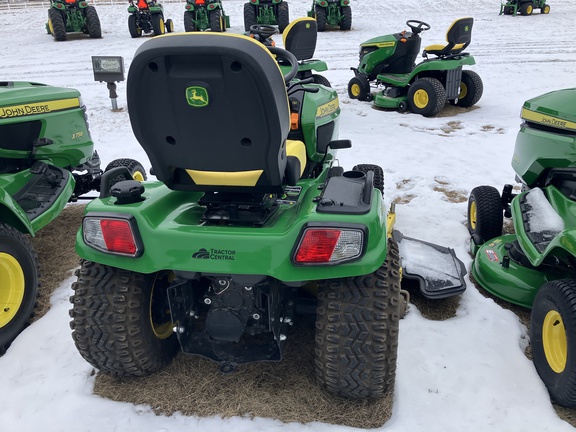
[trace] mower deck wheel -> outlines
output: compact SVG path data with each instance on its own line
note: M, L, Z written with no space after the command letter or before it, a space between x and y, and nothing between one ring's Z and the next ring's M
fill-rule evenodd
M576 407L576 300L576 280L570 279L562 279L548 282L541 287L534 300L531 317L531 341L534 365L537 371L548 390L553 401L560 405L572 408Z
M502 235L503 219L503 207L501 198L497 189L491 186L480 186L474 188L471 192L468 200L467 223L469 232L475 244L479 246L491 239Z

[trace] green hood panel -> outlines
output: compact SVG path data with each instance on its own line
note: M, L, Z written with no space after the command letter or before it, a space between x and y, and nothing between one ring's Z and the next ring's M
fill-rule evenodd
M0 82L0 107L9 107L15 105L22 105L43 102L70 99L77 99L81 96L77 90L65 88L49 86L44 84L27 82ZM0 118L3 116L0 113Z
M523 106L521 114L522 119L547 126L570 131L576 131L576 88L572 88L550 92L526 101Z

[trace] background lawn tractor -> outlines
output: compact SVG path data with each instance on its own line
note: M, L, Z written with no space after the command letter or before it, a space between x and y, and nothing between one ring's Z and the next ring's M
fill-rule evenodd
M531 15L535 9L540 9L541 14L548 14L550 11L550 6L546 4L546 0L509 0L502 3L501 2L500 15L516 15L519 11L523 15Z
M318 31L322 32L326 30L326 26L337 27L345 31L350 30L352 25L352 10L350 4L350 0L313 0L312 9L308 12L308 16L313 18L317 21Z
M82 195L92 190L99 190L102 176L98 155L94 151L86 120L85 108L81 103L79 92L73 89L61 88L27 82L0 82L0 329L0 355L27 324L35 305L39 280L37 256L26 236L33 236L58 216L68 201L76 201ZM145 171L139 163L130 159L112 161L106 169L113 174L112 168L122 167L141 180L145 179Z
M308 313L316 323L315 372L321 384L334 393L353 398L377 398L392 388L395 377L399 321L405 305L400 288L400 257L392 226L393 213L387 217L383 199L383 170L376 165L359 165L349 172L335 164L335 150L351 147L350 141L338 139L340 109L337 92L324 86L293 80L298 72L298 61L288 50L268 47L249 37L203 32L182 37L170 36L145 41L136 52L128 74L127 98L133 132L150 158L157 182L122 181L88 205L75 247L83 262L73 286L72 329L76 346L83 357L100 371L120 376L149 374L163 368L179 350L214 360L227 373L240 364L259 361L280 361L292 324ZM456 283L443 275L435 284L424 284L432 298L462 293L461 264L448 249L442 255L454 269ZM161 99L162 113L146 102L143 86ZM283 77L276 60L288 62L292 67ZM192 137L189 127L202 125Z
M287 2L283 0L250 0L249 3L244 4L244 21L245 31L249 32L252 25L258 24L263 25L277 25L278 27L279 33L282 33L289 24L289 7Z
M350 98L365 101L373 101L376 107L410 111L427 117L434 116L442 110L447 102L462 107L471 107L479 101L483 92L483 82L474 71L463 70L463 66L476 64L474 58L464 51L471 41L473 18L462 18L455 21L447 31L447 44L429 45L424 50L422 54L426 59L418 64L414 63L420 49L421 42L420 33L431 28L428 24L421 21L411 20L405 22L412 30L374 38L360 45L360 63L358 68L351 68L355 74L348 84L348 94ZM374 95L370 94L372 81L378 86L383 85L385 89Z
M531 309L530 336L535 367L555 402L572 408L576 408L576 151L576 88L548 93L525 102L521 115L523 121L516 140L512 165L522 185L521 193L513 193L513 185L505 185L501 194L493 186L482 186L472 189L468 205L468 223L471 236L471 251L474 256L472 276L484 289L505 300ZM515 233L502 235L503 216L512 218Z
M200 31L204 31L209 29L214 32L223 32L230 27L229 17L225 14L221 0L186 0L184 16L184 27L186 32Z
M101 38L102 34L100 22L97 12L94 6L89 5L87 1L81 0L52 0L48 12L48 21L46 25L47 32L53 36L56 41L63 41L67 39L67 33L83 33L87 34L92 38Z
M174 27L171 19L164 20L163 8L162 4L158 3L154 0L138 0L136 5L133 0L129 0L130 4L127 10L130 14L128 18L128 26L129 32L132 38L140 37L143 33L147 34L151 33L155 36L161 35L167 32L174 32Z

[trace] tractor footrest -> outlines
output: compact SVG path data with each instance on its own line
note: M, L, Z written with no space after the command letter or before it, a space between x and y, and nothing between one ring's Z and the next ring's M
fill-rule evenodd
M36 162L29 170L34 174L25 186L20 189L14 196L15 200L26 213L29 219L33 220L49 209L65 189L69 179L70 173L60 168L41 162Z

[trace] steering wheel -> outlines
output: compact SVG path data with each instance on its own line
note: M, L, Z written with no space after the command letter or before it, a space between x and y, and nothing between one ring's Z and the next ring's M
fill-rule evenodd
M284 79L285 83L290 82L296 75L298 71L298 61L294 55L290 52L284 49L276 47L267 47L272 54L276 56L278 63L284 63L285 60L290 65L291 69L284 75Z
M274 26L270 25L260 25L256 24L250 26L250 33L256 34L260 39L267 39L273 35L278 33L278 29Z
M417 20L407 20L406 25L410 27L413 33L418 34L424 31L428 31L431 27L430 25L424 22Z

